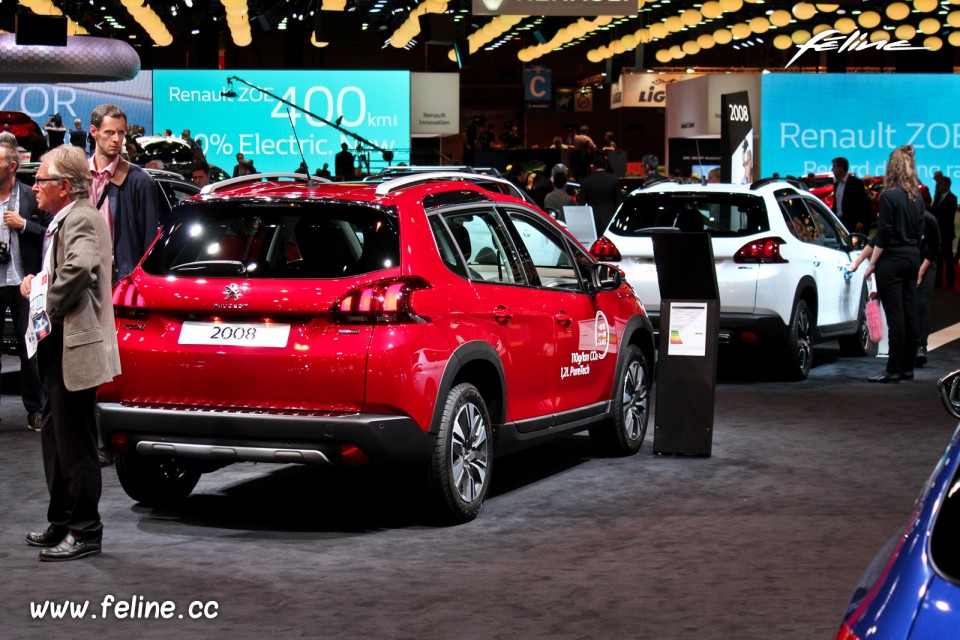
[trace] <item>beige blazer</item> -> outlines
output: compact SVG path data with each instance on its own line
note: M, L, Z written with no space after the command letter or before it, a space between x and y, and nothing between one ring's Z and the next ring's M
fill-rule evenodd
M47 309L52 321L63 323L64 343L62 366L65 387L72 392L96 387L111 380L121 372L112 301L111 281L112 267L112 245L109 228L99 213L86 198L79 200L60 222L52 237L51 274L47 295Z

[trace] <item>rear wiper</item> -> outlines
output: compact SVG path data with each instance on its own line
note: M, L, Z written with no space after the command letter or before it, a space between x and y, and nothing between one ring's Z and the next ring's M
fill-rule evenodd
M198 261L185 263L171 267L170 271L175 273L188 272L209 272L233 274L244 274L247 270L246 266L240 261L228 260L212 260L208 261Z

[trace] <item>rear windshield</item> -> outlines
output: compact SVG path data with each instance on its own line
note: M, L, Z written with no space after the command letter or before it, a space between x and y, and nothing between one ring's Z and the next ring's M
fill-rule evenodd
M621 236L645 236L664 229L675 229L681 232L706 232L715 237L739 237L769 231L769 221L760 196L746 194L712 193L648 193L634 194L626 199L611 224L610 231Z
M174 221L167 225L143 264L144 271L153 275L201 275L205 277L292 278L337 278L354 276L399 266L399 234L395 215L391 211L376 207L338 202L318 203L239 203L235 201L188 202L176 208Z
M144 146L143 151L145 158L144 162L155 160L160 160L166 163L180 164L193 162L194 158L191 148L187 145L179 142L169 141L157 141L148 143Z

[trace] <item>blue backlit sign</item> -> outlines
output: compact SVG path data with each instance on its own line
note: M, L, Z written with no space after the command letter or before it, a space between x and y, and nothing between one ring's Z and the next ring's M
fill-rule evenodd
M357 141L319 120L242 83L232 82L236 97L225 97L229 77L236 76L330 122L336 122L342 115L341 127L382 148L396 151L393 163L409 162L410 134L410 73L406 71L301 71L267 70L213 71L154 70L154 121L158 128L170 128L176 136L184 129L190 129L193 137L202 142L208 162L230 172L236 163L236 153L242 153L260 171L294 171L301 163L297 142L298 137L311 172L327 163L333 168L335 155L345 142L356 156ZM373 172L386 165L379 152L362 149L361 154L368 152Z
M902 144L914 145L919 178L929 184L935 171L939 170L953 179L960 179L960 120L955 107L960 103L960 76L916 74L768 74L761 78L761 155L764 175L780 174L797 176L830 171L832 158L840 156L849 159L851 172L859 176L882 175L890 152Z

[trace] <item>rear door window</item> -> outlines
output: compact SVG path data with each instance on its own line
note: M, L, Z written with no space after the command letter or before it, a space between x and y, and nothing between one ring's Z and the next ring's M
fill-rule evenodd
M167 226L143 263L144 271L154 275L192 275L259 278L337 278L354 276L399 266L399 236L395 215L382 209L361 205L307 203L303 206L247 205L227 201L187 203L178 209L176 221Z
M520 258L517 254L504 226L498 215L493 210L483 210L455 211L442 214L443 221L449 232L449 236L466 265L469 278L474 281L510 284L525 283L526 280ZM443 257L445 240L437 238L438 247ZM434 226L434 234L437 235L438 228ZM451 265L454 271L458 270Z

